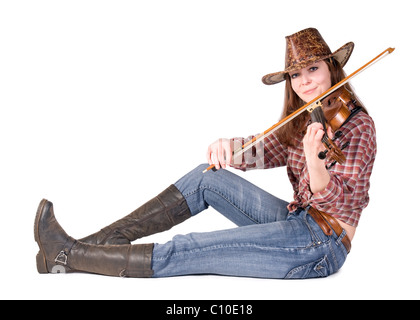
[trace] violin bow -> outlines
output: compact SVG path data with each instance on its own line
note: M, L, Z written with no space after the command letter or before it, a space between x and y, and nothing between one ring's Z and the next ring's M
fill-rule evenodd
M323 93L306 104L291 114L282 119L278 122L266 130L249 141L233 152L233 157L239 156L254 146L263 139L270 135L277 130L282 126L288 122L292 120L305 111L312 112L316 108L321 106L321 100L330 94L344 85L352 79L374 64L379 61L386 56L392 53L396 49L390 47L373 59L327 90ZM210 170L214 170L215 165L212 164L202 172L205 173Z

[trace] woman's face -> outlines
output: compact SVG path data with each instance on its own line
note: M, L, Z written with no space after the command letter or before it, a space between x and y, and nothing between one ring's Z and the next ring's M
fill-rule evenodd
M327 64L323 61L319 61L309 66L294 72L289 73L291 80L292 87L296 94L306 103L307 103L323 93L331 87L331 77L329 69Z

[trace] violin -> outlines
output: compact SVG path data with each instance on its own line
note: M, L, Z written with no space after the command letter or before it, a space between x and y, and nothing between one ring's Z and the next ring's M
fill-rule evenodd
M392 53L396 49L390 47L373 59L336 84L319 96L315 98L297 110L246 143L240 149L233 151L233 157L240 156L245 152L254 146L262 140L273 133L286 123L306 111L310 112L312 121L322 122L324 129L324 136L322 141L326 149L318 155L321 159L327 157L335 162L344 163L345 159L341 149L335 145L334 140L340 136L338 129L352 116L348 106L351 99L351 94L346 90L336 91L341 88L354 77L362 72L386 56ZM327 123L336 133L334 138L330 139L327 134ZM211 165L202 172L204 173L210 170L215 170L215 165ZM322 105L325 105L323 110Z
M342 151L346 145L341 148L338 148L334 141L342 135L342 132L337 130L351 117L355 115L362 108L354 108L356 101L352 98L352 94L343 86L326 97L321 100L320 107L319 105L313 109L309 110L312 122L317 122L322 124L324 129L324 134L321 140L326 149L318 154L318 158L323 160L324 159L342 164L346 159ZM334 138L330 138L327 133L327 129L329 126L334 134Z

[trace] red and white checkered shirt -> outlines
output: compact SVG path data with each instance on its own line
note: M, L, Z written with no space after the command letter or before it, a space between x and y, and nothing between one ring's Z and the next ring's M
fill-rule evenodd
M287 166L287 172L294 191L294 199L287 208L292 212L299 207L304 208L309 205L329 214L345 223L357 227L363 209L368 205L369 199L368 191L370 186L369 180L371 175L377 149L376 142L376 131L372 118L364 112L359 112L339 129L344 134L334 142L339 148L348 143L347 147L343 150L346 160L342 165L338 163L329 168L331 179L325 190L313 194L310 189L309 174L306 164L302 141L303 135L299 140L297 147L284 147L273 134L267 137L252 148L244 153L242 160L238 156L234 160L233 167L244 171L251 169L264 169ZM255 136L251 136L247 138L233 138L234 151ZM332 163L326 163L327 168Z

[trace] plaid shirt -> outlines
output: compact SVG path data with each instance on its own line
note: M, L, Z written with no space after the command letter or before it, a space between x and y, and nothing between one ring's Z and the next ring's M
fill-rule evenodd
M274 135L270 135L249 150L244 153L241 160L238 156L233 161L232 166L243 171L251 169L264 169L287 166L287 172L294 191L294 199L287 208L292 212L299 207L305 207L309 205L329 214L347 224L357 227L363 209L368 205L369 199L368 191L370 186L370 178L376 154L376 133L374 123L371 117L363 112L359 112L339 129L344 134L334 142L339 148L348 142L348 146L342 151L346 157L345 163L341 165L337 163L328 169L331 177L330 182L324 190L313 194L310 189L309 174L306 164L302 140L303 136L299 137L298 147L286 147L281 144ZM251 136L247 138L232 138L235 151L255 136ZM325 163L328 168L332 163Z

